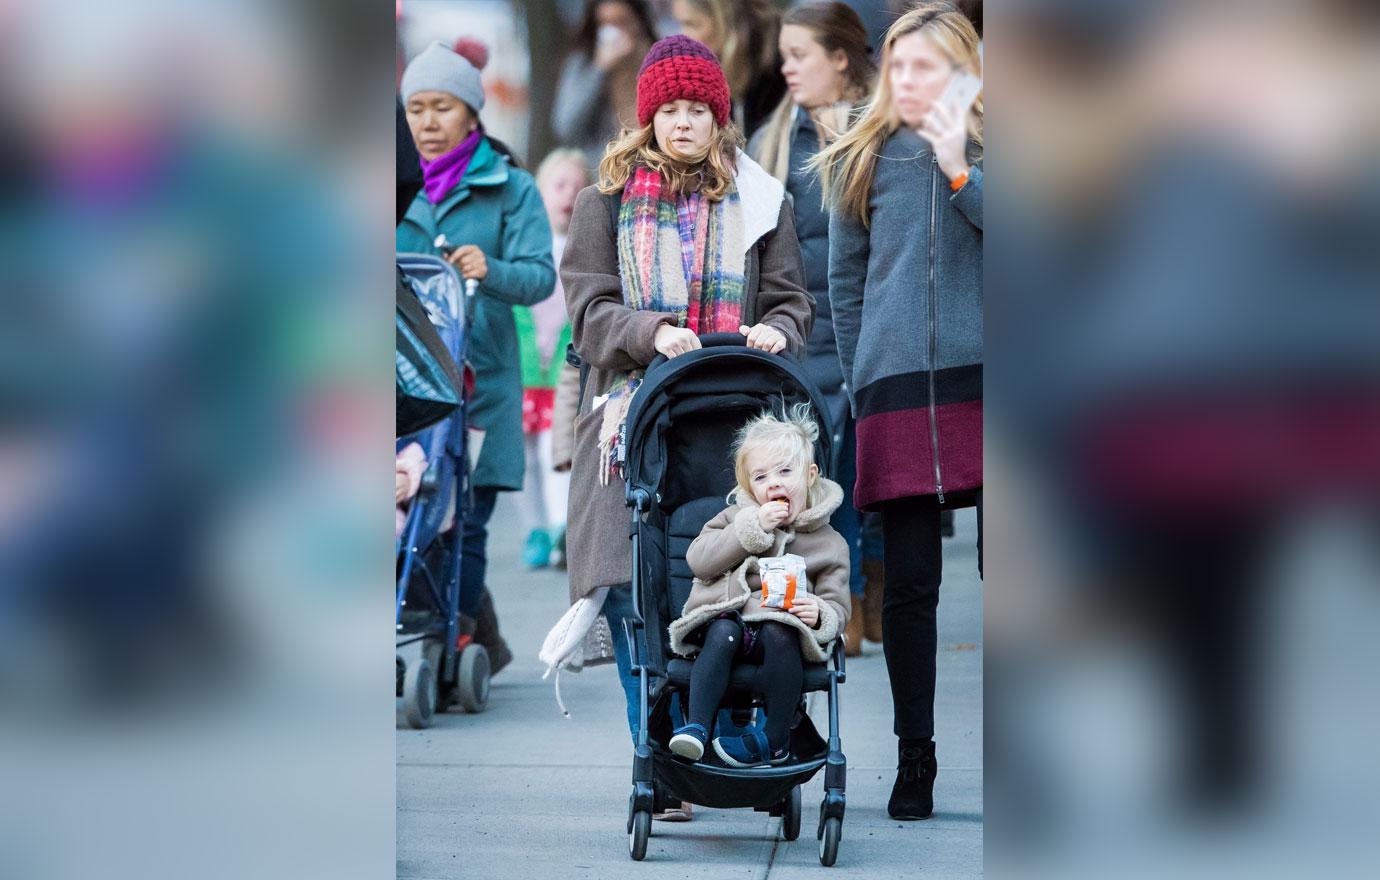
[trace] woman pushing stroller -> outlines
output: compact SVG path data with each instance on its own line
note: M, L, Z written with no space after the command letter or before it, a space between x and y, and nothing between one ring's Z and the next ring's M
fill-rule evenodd
M711 743L716 754L731 767L751 767L788 762L790 726L802 693L804 661L825 662L828 647L847 624L849 613L849 547L828 521L843 499L842 487L822 475L812 456L819 430L806 404L798 404L785 419L766 413L750 421L740 432L735 453L736 485L727 508L708 521L685 556L696 579L681 616L669 626L672 650L683 655L698 653L691 676L687 722L676 730L668 746L676 755L693 760L701 759L735 662L758 664L757 686L765 699L766 725L739 736L718 736Z
M582 190L576 200L561 268L574 346L587 368L576 424L567 540L571 604L597 601L615 634L623 631L623 619L635 616L630 584L631 554L623 477L612 463L632 396L646 369L658 354L672 359L700 348L699 333L738 332L748 347L774 353L800 353L813 321L814 303L803 287L799 249L784 187L741 151L742 136L731 122L728 85L714 55L701 44L680 35L658 41L644 59L638 78L638 124L611 144L600 166L599 184ZM624 640L615 638L618 668L627 699L630 733L637 739L638 684Z

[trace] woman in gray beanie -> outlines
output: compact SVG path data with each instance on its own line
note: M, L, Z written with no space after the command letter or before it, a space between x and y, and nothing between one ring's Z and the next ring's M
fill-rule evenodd
M469 425L484 432L477 463L469 477L474 499L464 515L460 611L475 622L474 638L489 649L494 673L512 658L499 634L492 599L485 586L487 527L499 491L517 491L523 487L522 396L519 349L512 306L536 304L550 294L556 280L548 218L531 175L515 166L486 136L478 116L485 102L480 72L469 60L437 42L409 63L400 84L409 129L419 152L424 185L396 229L397 251L439 254L435 243L442 234L455 249L444 257L465 277L479 282L468 339L468 358L475 372L475 389L469 405Z

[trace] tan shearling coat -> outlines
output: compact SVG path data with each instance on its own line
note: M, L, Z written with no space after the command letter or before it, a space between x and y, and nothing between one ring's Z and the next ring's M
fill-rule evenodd
M830 645L845 627L851 610L849 591L850 560L847 542L827 522L844 498L840 485L821 476L817 501L791 524L768 533L762 529L758 515L759 506L742 498L709 521L689 548L686 558L696 578L682 615L668 626L672 650L685 656L699 649L686 639L693 632L725 611L737 610L745 622L780 621L798 629L803 657L809 662L826 662ZM808 627L795 614L761 606L758 559L792 552L805 560L808 589L819 601L820 618L815 628Z

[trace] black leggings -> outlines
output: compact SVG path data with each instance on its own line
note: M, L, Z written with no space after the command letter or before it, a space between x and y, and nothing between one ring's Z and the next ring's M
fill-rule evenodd
M766 721L765 730L770 748L776 749L786 745L795 708L801 697L803 682L803 664L798 633L794 627L774 621L763 622L750 652L741 656L743 624L737 619L722 618L712 621L707 627L703 647L694 663L691 678L688 721L710 730L710 723L724 695L735 660L760 664L754 688L765 698Z
M933 739L937 649L937 608L942 572L942 548L939 505L934 495L898 499L882 503L885 584L882 621L884 651L893 697L895 735L901 739ZM977 493L979 575L981 571L982 541L982 492Z

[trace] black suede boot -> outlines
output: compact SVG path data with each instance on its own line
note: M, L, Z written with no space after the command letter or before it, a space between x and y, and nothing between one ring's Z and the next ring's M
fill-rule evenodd
M478 610L475 629L473 634L475 642L485 647L489 655L490 665L490 676L495 675L512 661L513 655L500 633L492 595L486 587Z
M891 818L902 820L915 820L929 818L933 811L933 787L937 769L933 740L901 739L898 745L898 773L888 805L888 812Z

